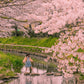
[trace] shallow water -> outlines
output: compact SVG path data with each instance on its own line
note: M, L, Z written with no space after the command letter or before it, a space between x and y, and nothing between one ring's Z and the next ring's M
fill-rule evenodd
M39 76L31 76L27 75L27 76L24 75L25 69L25 67L23 67L22 71L21 69L22 73L23 74L18 75L21 76L17 79L13 80L9 83L4 83L7 84L62 84L62 80L63 80L62 76L46 76L46 73L45 75L46 71L47 70L36 69L38 68L33 68L33 72L35 73L39 73L41 75ZM29 73L29 70L28 71Z
M18 79L11 81L13 82L7 83L10 84L61 84L62 82L62 77L61 76L57 77L51 76L43 76L45 75L37 76L33 76L35 77L29 76L25 76L22 74L21 73L21 77Z

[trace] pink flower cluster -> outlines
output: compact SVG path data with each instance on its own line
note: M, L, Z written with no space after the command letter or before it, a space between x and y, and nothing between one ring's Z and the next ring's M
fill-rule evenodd
M64 73L64 77L69 77L73 76L73 72L76 72L77 70L83 73L84 71L84 53L80 52L77 52L77 51L79 48L84 49L84 35L83 37L84 28L76 27L72 27L74 28L69 28L72 30L68 30L67 28L66 33L67 34L63 34L63 33L60 35L59 42L57 45L53 45L50 50L51 52L51 50L55 52L53 52L53 57L57 60L58 64L57 67L58 65L58 71L62 71ZM73 32L76 32L74 36L73 33ZM77 33L76 31L77 29ZM48 51L49 53L49 50Z
M48 34L52 34L58 32L60 32L60 29L63 29L66 24L71 24L72 22L75 26L77 21L79 18L79 20L83 18L84 16L84 10L83 12L84 8L84 2L81 0L52 0L51 2L43 3L42 4L42 8L46 10L41 13L45 13L41 16L39 15L40 16L32 15L32 17L33 17L37 19L42 21L43 22L42 25L38 26L34 28L35 32L44 32L42 33L48 32ZM39 12L38 10L37 12ZM31 14L29 15L31 16Z

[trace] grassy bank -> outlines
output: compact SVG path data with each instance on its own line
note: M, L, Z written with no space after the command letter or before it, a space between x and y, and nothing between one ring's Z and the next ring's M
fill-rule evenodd
M18 56L14 55L13 55L9 53L6 54L0 51L0 74L3 74L5 76L15 76L15 72L20 72L20 71L23 66L23 62L22 64L23 57ZM13 67L14 71L12 69Z
M35 47L31 47L19 46L14 46L8 45L2 44L4 45L0 45L0 49L9 50L13 50L19 52L25 52L29 53L27 52L32 53L37 53L41 54L48 55L52 56L52 52L46 53L44 51L46 50L41 48ZM43 51L44 52L42 52L42 51Z
M52 37L46 38L48 37L40 38L28 38L24 37L26 38L22 37L11 37L9 38L0 38L0 43L7 44L13 44L26 45L38 46L43 47L52 47L50 46L54 45L55 42L58 43L58 38L54 37Z
M21 72L20 71L24 64L23 65L22 61L24 57L25 56L21 57L23 56L19 56L13 55L9 53L4 53L0 51L0 74L3 74L5 76L3 77L11 76L15 76L16 71L17 72ZM49 70L51 67L52 69L57 67L57 65L53 63L44 62L43 60L39 60L34 58L32 58L34 62L34 63L41 64L49 66ZM12 69L13 67L14 71L12 71Z

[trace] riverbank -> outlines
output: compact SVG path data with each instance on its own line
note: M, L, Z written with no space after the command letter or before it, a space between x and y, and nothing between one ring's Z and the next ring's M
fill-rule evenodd
M31 53L36 53L46 55L51 55L51 57L53 52L45 53L45 50L50 48L46 47L41 47L35 46L25 45L21 45L7 44L1 44L0 42L0 50L6 50L19 52L23 52L28 53L26 52Z
M16 73L20 72L20 71L23 66L23 62L22 64L23 57L18 56L8 53L7 54L2 52L1 50L0 53L0 80L3 79L12 78L10 77L15 77L16 75Z
M8 80L15 77L16 79L18 77L16 73L18 73L19 72L20 73L21 68L22 68L24 64L23 65L22 61L24 57L24 55L22 56L21 57L18 53L18 55L11 53L5 52L5 53L1 51L0 52L0 80L8 79L6 80ZM56 68L57 65L53 64L55 63L45 62L42 60L37 59L32 56L32 58L34 61L33 66L37 67L38 68L48 68L47 72L48 71L51 70L54 71L52 69Z
M34 62L37 63L36 65L34 64L35 66L37 66L37 67L41 67L41 68L44 67L44 65L48 65L47 68L49 68L49 69L47 70L52 71L52 70L50 70L50 68L53 68L54 67L56 68L57 65L56 64L54 64L52 62L51 63L44 62L44 60L43 59L39 60L39 59L35 59L35 58L33 58ZM83 81L84 78L84 75L80 73L77 73L79 76L77 77L78 78L78 81L81 81L82 80ZM11 56L11 58L13 60L14 58L13 58L12 54L10 55L8 52L7 54L9 59L10 59L10 56ZM37 57L41 57L39 52L39 55L36 54ZM24 56L19 56L22 60ZM34 56L35 57L35 54L34 53L32 53L33 55L32 57ZM28 51L26 53L23 54L30 53ZM43 56L44 59L46 56ZM22 54L23 52L20 52ZM17 55L14 55L16 57ZM7 62L10 63L10 61ZM8 49L6 47L5 48ZM17 52L14 52L17 53ZM3 54L2 54L3 57ZM0 63L2 64L1 62ZM42 65L42 64L44 64ZM11 67L13 67L11 66ZM53 66L51 67L51 66ZM10 50L9 50L10 51ZM5 56L6 57L6 56ZM21 61L22 62L22 61ZM49 61L48 61L49 62ZM18 62L17 62L18 63ZM49 65L48 64L49 64ZM56 70L56 69L55 69ZM51 73L50 73L51 74ZM16 75L16 74L15 74ZM3 75L2 75L3 76ZM12 75L11 75L12 76ZM79 84L80 84L80 83Z

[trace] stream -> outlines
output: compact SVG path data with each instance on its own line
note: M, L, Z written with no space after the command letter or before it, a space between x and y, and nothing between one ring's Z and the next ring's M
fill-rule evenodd
M23 67L21 71L23 73L19 74L19 78L18 79L14 79L8 83L3 83L6 84L62 84L63 78L62 76L55 76L51 75L53 76L48 76L45 74L47 70L37 69L38 68L33 68L33 73L37 73L41 75L37 76L24 75L25 69L25 67ZM26 71L29 72L29 71L30 70Z
M43 69L39 69L35 67L37 66L38 68L37 64L36 63L34 68L33 66L33 72L31 73L37 73L41 75L37 76L25 75L24 76L25 71L25 67L24 66L21 70L21 73L19 74L19 78L15 79L12 80L7 83L3 83L6 84L77 84L76 81L75 77L67 78L62 77L64 76L56 76L52 75L48 76L47 75L46 73L48 68L43 68L43 67L47 65L39 65L39 68L41 68ZM10 53L22 56L25 56L25 53L20 53L12 51L13 52L10 52ZM2 52L8 53L9 51L5 51L5 50ZM37 59L41 60L41 56L40 58ZM26 72L29 72L29 68L28 71ZM36 57L35 54L34 57Z

